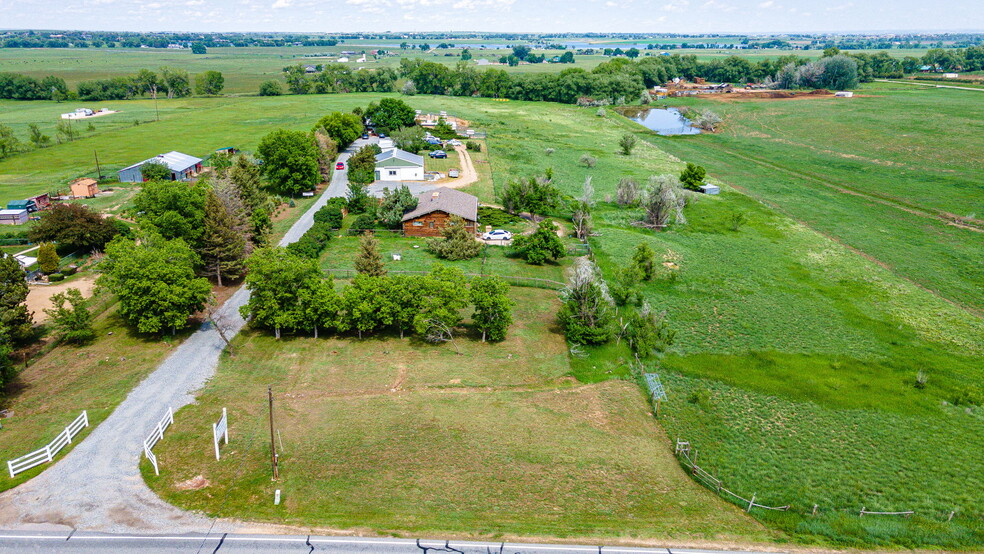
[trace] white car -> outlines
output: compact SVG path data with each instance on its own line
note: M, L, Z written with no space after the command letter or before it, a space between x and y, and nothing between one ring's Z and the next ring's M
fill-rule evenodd
M487 233L483 234L483 240L511 240L512 236L510 232L504 230L498 229Z
M452 146L461 146L462 144L462 142L456 139L453 139L449 141L448 140L448 144Z

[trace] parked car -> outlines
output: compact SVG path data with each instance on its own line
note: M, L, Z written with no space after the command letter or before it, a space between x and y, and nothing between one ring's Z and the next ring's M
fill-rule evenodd
M483 234L483 240L511 240L512 236L510 232L504 230L498 229Z
M430 152L429 155L432 158L440 158L442 159L447 158L447 154L445 151L441 150L437 150Z
M449 141L448 140L448 144L452 146L461 146L462 144L462 142L456 139L453 139Z
M367 140L369 137L368 133L363 133L361 138L364 140Z
M335 168L337 170L344 170L345 168L345 166L343 162L337 162Z
M433 145L441 145L443 144L441 140L436 137L429 137L425 139L426 142Z
M453 178L458 178L459 176L459 169L455 168L451 168L448 173L448 177Z
M381 132L379 134L378 132L378 137L382 139L382 138L386 138L386 134Z

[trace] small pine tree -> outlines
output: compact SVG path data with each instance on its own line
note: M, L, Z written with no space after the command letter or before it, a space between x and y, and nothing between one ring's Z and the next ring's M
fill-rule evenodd
M464 220L457 216L452 216L442 230L443 238L435 238L427 240L427 247L439 257L450 260L461 260L473 258L479 255L483 247L482 243L478 242L473 233L466 228Z
M637 140L632 134L626 134L621 137L619 144L620 150L622 154L628 156L636 146Z
M678 178L685 188L692 190L698 190L706 176L706 170L701 166L688 162L686 167Z
M60 258L57 253L54 244L49 242L40 244L37 261L42 273L49 274L57 272L60 262Z
M640 243L636 248L632 258L632 263L634 267L638 268L642 280L649 281L653 280L657 272L657 265L655 252L651 249L648 243Z
M386 273L379 250L379 242L372 233L367 231L360 240L359 251L355 260L355 268L358 273L377 277L384 276Z

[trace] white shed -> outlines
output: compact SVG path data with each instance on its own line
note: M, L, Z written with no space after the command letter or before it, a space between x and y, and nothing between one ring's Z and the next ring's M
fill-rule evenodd
M720 189L717 185L709 184L704 184L699 187L700 191L705 194L712 195L716 195L720 193Z
M11 225L19 225L27 223L29 216L27 209L4 209L0 211L0 224Z
M376 180L389 181L420 181L424 179L424 157L395 148L384 151L376 156L375 173Z

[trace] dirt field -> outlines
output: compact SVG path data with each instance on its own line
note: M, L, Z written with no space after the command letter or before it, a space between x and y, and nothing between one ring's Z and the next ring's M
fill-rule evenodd
M87 298L91 296L95 285L95 276L89 275L67 282L63 282L50 285L35 285L31 286L26 300L28 311L33 313L33 318L35 323L42 323L47 320L47 316L43 310L51 307L51 297L70 288L77 288L82 292L83 296Z

